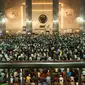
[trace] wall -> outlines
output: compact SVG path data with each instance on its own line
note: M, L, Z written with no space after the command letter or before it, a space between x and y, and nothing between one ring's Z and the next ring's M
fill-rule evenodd
M53 18L52 5L53 7L52 0L32 0L32 29L34 33L40 33L45 32L45 30L46 28L46 31L50 31L48 32L52 33L53 25L52 20ZM44 24L40 23L39 21L39 17L41 14L45 14L48 18L48 21ZM44 28L40 28L41 25L45 25L45 28ZM35 3L36 3L36 4L35 5ZM41 4L40 5L40 3L41 3ZM49 3L51 4L48 4Z
M10 0L10 4L9 2L7 3L6 1L5 8L6 8L5 12L7 20L6 25L6 30L10 32L11 33L17 33L22 31L22 20L21 22L22 18L22 13L21 15L22 9L21 11L22 7L21 9L22 4L22 0ZM7 6L7 4L8 4L8 5Z
M60 9L59 13L59 17L60 21L59 25L60 29L59 27L60 32L62 32L63 34L64 30L71 33L74 31L78 31L80 29L80 25L77 21L77 17L81 16L80 15L80 0L71 0L73 1L65 0L60 0L61 2L62 4L63 2L63 5L59 7L59 11ZM77 1L77 5L76 3Z

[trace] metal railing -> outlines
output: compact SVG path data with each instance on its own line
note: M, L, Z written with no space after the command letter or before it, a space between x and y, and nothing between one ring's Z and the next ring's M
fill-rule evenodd
M85 68L85 62L84 61L58 61L58 62L52 62L51 60L50 62L44 62L43 60L42 62L35 62L34 60L33 62L28 62L28 61L25 61L25 62L24 61L22 62L22 61L16 61L14 62L12 61L12 62L0 62L0 69L8 69L8 84L5 85L12 85L10 84L10 69L15 69L18 68L18 69L25 69L25 68L29 68L30 69L30 68L37 68L38 69L38 68L51 68L52 70L53 68L65 68L66 70L67 68L78 68L79 69L79 74L78 74L78 77L79 79L78 79L78 85L81 85L81 70L82 68ZM22 84L19 83L19 85L25 85L25 84L23 84L23 81ZM68 84L65 84L65 85L68 85ZM23 77L23 74L22 74ZM67 73L67 72L66 73ZM52 83L52 82L51 82ZM51 84L52 85L52 84Z
M44 67L52 68L50 67L56 68L54 67L58 68L57 67L59 68L62 67L66 68L70 67L83 68L85 67L85 61L81 60L83 61L53 61L55 62L51 61L47 61L49 62L43 61L39 62L41 61L16 61L12 62L14 61L8 62L0 62L0 68L17 68L17 67L21 68L34 67L32 68L39 67L37 68L41 67L43 68Z

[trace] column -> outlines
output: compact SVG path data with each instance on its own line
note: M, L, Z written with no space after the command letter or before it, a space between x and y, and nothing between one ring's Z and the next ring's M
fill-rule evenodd
M80 19L81 17L82 21L80 21L80 34L82 35L85 31L85 0L80 0Z
M5 34L6 28L5 24L6 20L5 15L5 9L4 2L5 4L4 0L0 0L0 35L3 34Z
M26 22L26 26L27 32L32 32L32 0L26 0L26 20L27 18Z
M53 32L59 33L59 23L58 18L59 6L59 0L53 0Z

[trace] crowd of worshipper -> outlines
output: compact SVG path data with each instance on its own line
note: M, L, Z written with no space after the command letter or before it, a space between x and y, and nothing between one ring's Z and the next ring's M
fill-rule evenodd
M0 81L0 85L3 85L1 83L6 83L6 85L9 85L7 84L8 82L8 70L6 69L0 69Z
M80 69L74 68L67 68L67 70L64 68L56 68L52 70L52 85L80 85L78 84L79 76L78 74L79 70Z
M79 85L79 81L81 84L81 85L85 85L85 68L82 68L81 71L81 73L79 69L80 68L26 68L22 69L18 68L13 68L8 71L8 69L0 69L0 85L8 85L9 78L10 80L10 85L22 85L23 82L23 85ZM10 70L10 74L8 78L8 73ZM80 82L79 80L79 76L81 80ZM80 74L78 73L80 72ZM80 76L81 74L81 78Z
M29 69L30 68L26 69L23 70L24 76L23 75L24 79L23 77L24 81L23 80L24 84L25 85L37 85L37 69L35 68L31 68Z
M14 35L16 36L12 35L7 35L3 37L0 37L0 61L17 61L15 60L22 61L49 61L66 60L84 60L85 58L85 36L73 35L63 35L59 36L53 35L45 35L41 34L41 35Z
M38 70L38 85L51 85L51 69L47 68L42 68L44 69L40 68Z

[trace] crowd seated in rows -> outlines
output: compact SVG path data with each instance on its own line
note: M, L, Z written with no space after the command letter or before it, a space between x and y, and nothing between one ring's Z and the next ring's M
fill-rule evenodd
M14 35L7 36L9 35L0 38L0 61L17 61L15 60L22 61L27 61L25 60L34 61L46 61L67 60L80 60L85 59L85 37L80 36L76 35L69 35L71 36L65 35L60 36L50 35L45 35L41 34L43 35L36 35L38 36L34 35L29 36L27 35L20 35L12 36Z

